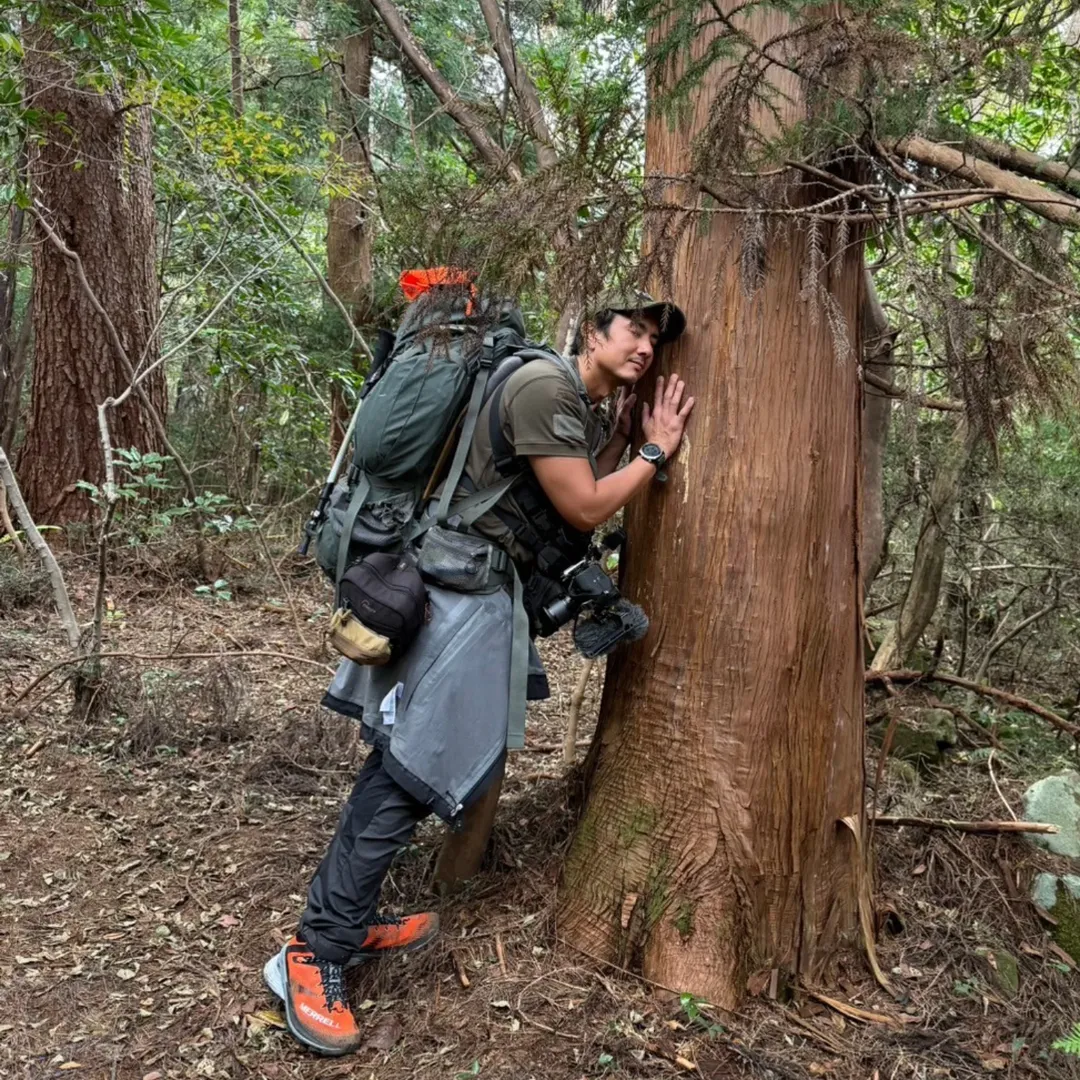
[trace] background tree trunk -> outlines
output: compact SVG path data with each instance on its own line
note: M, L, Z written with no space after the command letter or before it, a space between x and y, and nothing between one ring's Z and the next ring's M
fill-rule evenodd
M21 262L25 221L25 209L13 202L9 214L6 248L4 255L7 268L0 280L0 448L10 450L10 442L5 436L8 431L13 435L20 407L28 329L26 325L30 314L28 309L21 324L17 327L14 320L18 285L18 272ZM25 158L20 151L19 174L25 174Z
M231 94L234 112L237 117L242 117L244 109L244 97L240 27L240 21L239 0L228 0L228 29L231 81Z
M607 672L592 782L565 869L558 910L561 936L598 957L642 966L645 977L731 1008L739 1002L751 972L775 967L820 977L855 920L863 867L845 817L860 829L863 809L863 680L859 570L859 385L856 361L862 266L860 244L848 244L829 286L854 351L847 359L835 356L827 313L799 296L807 259L807 236L793 224L770 240L770 274L753 297L740 286L738 222L717 215L710 227L685 229L673 267L673 295L687 312L689 330L663 360L663 370L682 374L699 403L668 483L631 503L626 514L630 540L623 587L653 619L647 639L612 656ZM693 106L676 126L653 111L646 127L646 170L650 175L685 175L692 141L704 124L726 67L721 62L707 73ZM774 39L792 26L784 15L759 9L742 24L756 42ZM787 123L802 114L800 85L774 68L774 80L790 98L777 101ZM812 193L792 179L791 204L810 201ZM771 131L771 118L759 113L757 123Z
M862 446L863 494L861 565L864 591L869 589L879 571L885 555L885 533L883 499L883 462L894 401L887 393L870 386L865 386L862 415ZM878 297L869 268L864 268L864 294L861 314L864 344L864 363L867 369L891 385L894 381L894 368L888 365L895 337Z
M947 549L948 531L960 492L963 475L980 437L981 429L971 426L965 416L961 415L945 454L936 471L930 489L929 502L921 524L911 576L896 619L889 627L870 665L872 670L887 671L904 666L934 614L938 603Z
M366 3L357 5L357 17L369 21L365 29L344 39L342 43L342 70L334 69L334 103L343 181L349 189L349 195L335 195L329 201L327 226L327 281L348 309L355 325L360 326L369 320L372 303L372 245L366 204L371 197L372 176L369 158L369 118L368 114L374 39L370 11ZM341 386L335 382L331 388L331 454L336 453L348 423L350 410ZM353 366L359 363L362 354L354 351Z
M110 316L133 363L145 366L157 356L158 291L155 270L155 225L151 167L150 110L126 99L119 84L101 93L77 81L78 71L49 32L38 23L26 34L25 69L26 95L46 119L63 115L63 121L43 119L42 140L33 142L28 163L30 192L66 244L80 255L91 287ZM128 383L101 317L94 311L69 262L37 227L33 249L33 314L34 358L31 411L20 459L20 474L26 500L38 522L64 522L87 518L92 504L74 485L81 478L100 485L103 478L102 452L98 442L96 405L122 392ZM112 415L114 446L162 450L150 420L134 396ZM166 409L165 373L159 369L142 384L162 417Z

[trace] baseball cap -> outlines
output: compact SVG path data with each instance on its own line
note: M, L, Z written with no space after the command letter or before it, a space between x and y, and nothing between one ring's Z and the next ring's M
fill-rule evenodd
M630 318L643 315L655 320L660 329L658 344L674 341L685 331L686 322L685 315L676 304L666 301L658 301L645 292L636 290L606 294L601 299L596 311L610 310Z

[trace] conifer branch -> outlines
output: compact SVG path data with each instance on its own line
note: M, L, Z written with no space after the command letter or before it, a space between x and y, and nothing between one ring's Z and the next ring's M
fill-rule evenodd
M371 0L372 5L406 58L442 104L449 115L456 121L487 165L495 171L504 172L513 180L520 180L522 174L488 133L481 119L467 103L460 99L456 91L437 69L406 25L400 11L390 0Z

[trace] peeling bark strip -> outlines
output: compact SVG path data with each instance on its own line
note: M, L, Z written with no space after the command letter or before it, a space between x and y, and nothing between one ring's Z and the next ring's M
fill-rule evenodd
M129 106L119 84L101 93L79 83L77 71L42 22L28 28L25 37L26 96L48 120L42 121L42 139L33 141L28 166L30 189L63 242L80 256L88 282L115 325L125 351L135 365L150 363L157 357L158 292L155 271L155 229L151 161L151 133L149 109ZM97 440L97 405L124 390L128 382L104 321L96 311L68 259L35 227L33 250L33 311L34 355L31 414L18 466L26 500L37 521L53 523L85 519L92 506L75 484L81 478L100 485L104 476L101 449ZM146 410L133 397L115 413L111 427L116 446L162 451L162 443ZM165 373L159 369L142 383L154 407L162 417L166 409Z
M857 330L862 292L860 243L849 243L827 287L846 324L851 359L838 360L827 315L801 287L810 259L806 232L793 222L778 232L769 252L770 272L752 297L740 285L738 223L715 215L709 229L686 229L675 257L673 296L688 314L688 332L661 361L662 371L682 374L699 403L689 424L693 453L679 452L667 482L629 505L625 592L649 613L653 626L645 640L610 657L586 806L566 866L558 907L560 937L601 959L640 964L646 978L732 1008L743 995L749 973L779 967L816 980L825 977L842 941L856 942L861 865L856 843L863 819L863 683L858 552L860 401ZM729 67L720 63L706 75L691 113L674 126L654 111L646 129L646 171L653 176L679 176L687 172L692 142ZM785 15L759 7L743 24L755 41L772 40L792 27ZM773 69L787 123L803 115L801 88L792 76ZM790 199L797 206L811 195L793 179ZM771 133L771 117L760 113L755 122Z

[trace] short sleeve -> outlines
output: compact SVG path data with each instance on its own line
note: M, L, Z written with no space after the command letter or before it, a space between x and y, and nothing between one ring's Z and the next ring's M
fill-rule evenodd
M588 439L585 407L565 377L555 371L536 374L523 370L520 374L530 376L514 386L515 375L507 386L504 431L513 446L515 453L522 456L546 456L588 458L590 454Z

